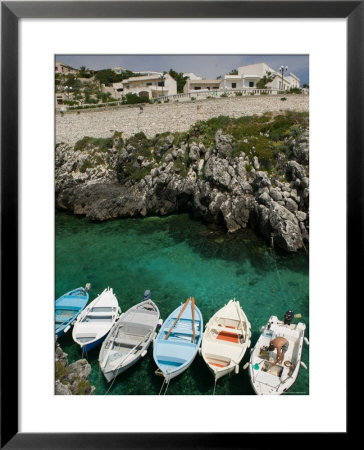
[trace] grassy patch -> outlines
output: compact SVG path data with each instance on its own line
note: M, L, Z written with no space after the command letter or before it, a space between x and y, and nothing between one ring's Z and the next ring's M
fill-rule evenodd
M68 375L69 374L69 370L68 366L65 366L62 362L58 361L56 361L55 364L55 379L61 381L65 379Z
M138 182L141 180L150 173L150 168L146 167L136 168L134 166L135 160L131 161L131 162L127 163L124 169L124 171L133 181Z
M96 151L107 152L113 145L113 139L111 138L95 138L86 136L80 140L76 142L74 149L76 151L82 151L93 148Z
M188 170L186 164L182 161L178 159L174 161L174 165L176 172L180 175L184 177L186 177L188 173Z
M86 395L91 392L91 386L90 382L79 377L74 382L72 386L72 394L75 395Z

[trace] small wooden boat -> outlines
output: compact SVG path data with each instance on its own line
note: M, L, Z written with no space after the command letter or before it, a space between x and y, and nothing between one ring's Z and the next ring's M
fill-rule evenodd
M157 325L160 324L160 315L159 310L155 303L150 299L150 291L146 291L144 295L144 301L134 306L121 315L119 320L116 322L102 345L99 357L100 368L108 382L137 362L141 358L145 356L148 348L154 336Z
M305 324L300 322L296 324L290 324L294 316L293 311L287 311L283 321L279 320L276 316L271 316L266 326L261 328L261 334L255 346L252 350L249 365L249 372L252 386L256 394L261 395L267 394L279 395L288 391L296 381L299 371L301 365L307 368L301 360L303 344L304 340L308 345L308 338L304 338ZM276 350L270 351L268 349L270 342L274 339L281 336L285 338L288 342L288 348L283 354L283 361L279 364L274 364L277 358L277 354Z
M83 354L99 345L106 337L112 327L119 316L120 310L117 299L113 292L112 288L107 288L94 300L86 307L78 317L72 332L73 340L81 346L82 352Z
M84 308L89 300L89 296L88 292L91 286L88 282L85 287L86 288L80 287L78 288L66 293L56 300L55 305L55 333L57 337L61 336L69 330L73 322Z
M186 303L180 306L171 313L162 326L154 342L153 357L159 369L155 374L163 376L167 382L180 374L190 366L194 359L200 346L202 338L203 321L202 314L195 304L194 298L188 298Z
M246 351L249 347L251 342L251 326L247 318L238 301L234 300L229 301L224 307L217 311L207 324L202 339L201 353L204 360L216 380L229 373L234 371L235 373L239 373L239 365Z

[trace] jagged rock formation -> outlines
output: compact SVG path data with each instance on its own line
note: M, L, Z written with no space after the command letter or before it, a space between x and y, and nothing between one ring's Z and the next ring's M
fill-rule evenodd
M93 220L104 220L121 217L171 214L177 212L188 211L195 217L207 222L224 224L229 233L250 226L254 227L271 242L289 252L295 252L302 248L309 238L308 127L296 125L295 130L273 147L268 139L270 132L262 133L257 137L248 135L237 141L233 136L218 129L206 144L205 135L197 136L191 132L183 134L167 134L156 137L154 141L148 140L142 132L123 142L120 133L116 133L113 139L99 140L86 138L72 147L60 143L56 149L56 207L77 214L83 214ZM259 145L264 149L258 153ZM269 154L263 144L269 147Z
M56 340L55 361L55 395L91 395L95 391L95 387L91 386L88 380L91 370L90 364L84 359L79 360L69 365L67 359L67 354L63 352L58 342Z

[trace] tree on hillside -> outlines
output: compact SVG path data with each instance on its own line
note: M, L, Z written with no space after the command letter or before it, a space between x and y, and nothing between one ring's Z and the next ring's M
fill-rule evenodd
M183 89L188 77L185 76L184 77L182 72L179 73L175 71L172 69L168 72L170 76L176 80L177 84L177 92L179 93L183 93Z
M81 78L90 78L91 76L90 70L85 66L81 66L79 70L78 75Z
M272 72L268 71L267 71L265 75L258 81L256 87L259 89L265 89L268 83L272 82L276 77L277 76L276 74L272 74Z
M95 74L95 78L100 84L104 84L106 86L111 86L113 82L114 83L119 82L127 78L139 76L141 75L139 73L135 73L129 70L127 70L124 72L120 74L115 73L112 69L104 69L99 71Z

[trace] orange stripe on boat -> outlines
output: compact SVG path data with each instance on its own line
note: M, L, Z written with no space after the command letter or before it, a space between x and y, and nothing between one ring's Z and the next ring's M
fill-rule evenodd
M226 367L224 365L212 362L209 362L210 365L213 365L219 367Z
M236 333L232 333L224 331L222 331L218 334L217 339L236 343L240 342L238 340L238 336Z
M236 327L232 326L230 326L226 325L225 327L227 328L236 329Z

